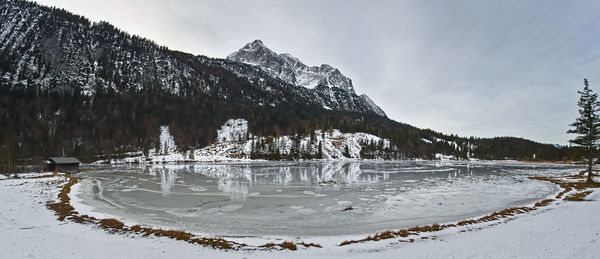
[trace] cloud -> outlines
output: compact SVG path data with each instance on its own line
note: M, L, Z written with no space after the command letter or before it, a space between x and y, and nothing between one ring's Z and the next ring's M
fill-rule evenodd
M383 1L344 0L324 1L309 0L287 1L264 0L180 1L139 0L124 1L43 0L39 3L61 7L96 20L105 20L131 33L138 34L174 49L216 57L223 57L255 39L261 39L276 52L289 52L311 66L326 63L337 67L354 82L358 93L367 93L391 118L417 126L465 136L519 136L543 142L566 144L569 137L565 132L576 115L577 90L582 88L582 77L588 77L594 90L600 83L600 48L600 22L595 11L600 9L600 3L593 1Z

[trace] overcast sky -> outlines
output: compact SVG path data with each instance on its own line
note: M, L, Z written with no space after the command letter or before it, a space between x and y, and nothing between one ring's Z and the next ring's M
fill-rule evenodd
M565 133L577 114L577 90L583 89L583 78L588 77L593 90L600 91L600 1L503 0L495 1L435 1L423 0L407 1L341 0L337 1L303 0L292 1L268 0L218 0L212 1L178 0L39 0L41 4L60 7L87 17L93 21L107 21L124 30L153 40L172 49L215 57L223 58L255 39L260 39L275 52L292 54L308 65L330 64L352 79L357 93L369 95L392 119L419 127L464 136L517 136L547 143L566 144L571 136Z

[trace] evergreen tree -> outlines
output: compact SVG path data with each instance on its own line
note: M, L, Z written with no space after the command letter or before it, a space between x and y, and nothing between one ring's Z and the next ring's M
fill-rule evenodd
M597 95L589 87L589 83L587 79L584 79L584 89L577 92L580 94L580 98L578 102L580 116L569 126L573 127L566 133L577 134L577 135L574 139L570 140L570 143L583 148L587 151L588 167L588 174L587 181L592 183L592 168L594 153L600 143L600 118L598 114L600 110L600 104L597 100Z
M10 173L15 171L16 165L18 160L18 156L16 138L13 132L10 128L4 132L2 140L0 143L0 172Z
M318 149L318 153L317 158L319 159L323 159L323 152L322 141L319 141Z
M344 156L349 157L347 158L351 158L350 152L349 151L349 147L347 146L345 146L344 152Z

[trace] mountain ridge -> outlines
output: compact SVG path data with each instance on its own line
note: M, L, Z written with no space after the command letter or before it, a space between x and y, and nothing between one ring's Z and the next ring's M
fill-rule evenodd
M298 59L289 53L284 53L278 54L266 46L262 40L257 39L247 44L237 51L230 54L225 59L235 61L257 66L261 68L273 76L281 79L289 84L301 86L310 89L314 89L319 85L323 91L333 88L338 88L346 92L350 95L356 95L353 85L352 80L341 73L339 69L327 64L322 64L319 66L308 66ZM386 116L385 112L370 99L366 94L362 94L359 99L373 112L382 116Z
M189 149L207 146L217 140L217 129L230 118L245 118L248 122L248 129L258 136L305 136L316 130L339 130L346 133L363 132L389 139L391 148L406 158L433 158L436 152L463 158L502 159L506 158L527 159L536 154L537 159L557 160L570 154L570 150L516 138L494 139L464 138L419 128L392 120L373 111L376 105L365 95L359 96L341 88L318 85L311 89L290 83L273 76L260 67L230 60L213 58L171 50L146 39L126 33L105 22L93 23L81 16L56 8L52 8L25 1L1 1L0 6L0 123L0 146L15 147L12 153L23 159L65 154L81 157L85 162L145 150L160 144L159 128L168 126L178 147ZM6 149L0 149L0 167L6 157ZM294 56L282 55L290 61Z

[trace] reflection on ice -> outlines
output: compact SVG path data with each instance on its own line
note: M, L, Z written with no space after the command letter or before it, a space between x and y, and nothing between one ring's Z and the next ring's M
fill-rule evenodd
M443 163L428 161L404 161L384 162L362 161L337 162L258 162L242 164L196 164L113 167L95 167L81 177L93 179L82 183L97 182L100 188L81 188L90 192L102 192L82 195L83 201L106 213L131 218L143 223L227 235L324 235L370 233L386 229L457 220L480 215L504 208L531 202L541 199L555 191L556 186L542 182L528 181L526 177L533 174L561 173L569 169L563 166L539 165L534 168L530 164L513 163L461 162ZM354 210L343 210L351 205Z
M176 175L175 171L168 170L168 169L163 168L161 169L156 169L160 175L161 179L161 186L162 194L164 197L168 197L170 193L171 188L174 186L176 179Z
M247 198L248 196L248 190L249 182L241 181L226 179L219 179L218 182L218 189L219 191L227 194L231 199L238 200L242 200Z

